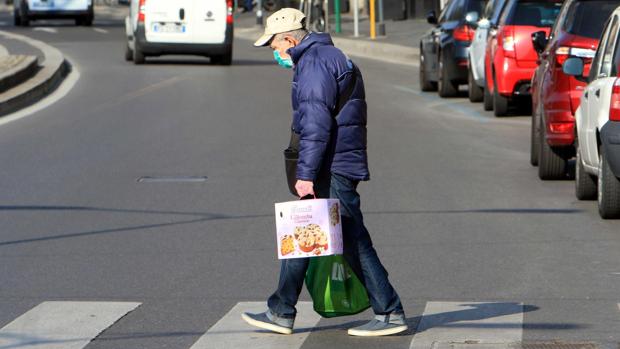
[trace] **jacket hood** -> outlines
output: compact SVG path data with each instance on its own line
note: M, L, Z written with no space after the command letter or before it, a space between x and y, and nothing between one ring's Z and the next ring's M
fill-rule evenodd
M323 46L327 45L332 46L334 45L330 35L326 33L318 33L310 32L296 47L291 48L287 51L290 56L295 64L299 61L305 52L310 48L314 46Z

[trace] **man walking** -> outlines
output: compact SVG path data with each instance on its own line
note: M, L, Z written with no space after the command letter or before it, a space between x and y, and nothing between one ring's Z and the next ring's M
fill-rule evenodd
M296 9L285 8L268 17L264 35L255 42L256 47L268 46L272 49L276 60L283 68L294 69L292 93L293 112L292 131L299 136L299 157L296 174L297 181L295 187L300 198L310 195L320 198L338 198L341 204L344 249L342 254L366 288L375 317L369 322L359 327L347 330L349 335L360 336L381 336L399 333L407 330L404 312L400 299L388 279L388 273L382 265L373 246L369 233L364 225L357 186L359 182L369 180L366 147L366 107L364 86L361 74L357 68L339 49L335 48L329 34L307 32L305 28L305 15ZM308 264L308 258L282 260L279 284L276 291L268 300L268 311L258 314L242 313L243 319L252 325L283 334L291 334L296 314L295 306L302 288Z

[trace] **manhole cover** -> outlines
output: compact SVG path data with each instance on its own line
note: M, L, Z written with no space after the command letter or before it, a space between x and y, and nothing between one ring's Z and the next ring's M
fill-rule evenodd
M194 183L205 182L208 178L205 176L145 176L137 179L137 182L142 183Z

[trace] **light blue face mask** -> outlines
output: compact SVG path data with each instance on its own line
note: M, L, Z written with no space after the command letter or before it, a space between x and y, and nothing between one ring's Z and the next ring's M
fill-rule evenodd
M293 66L293 62L291 58L283 59L277 50L274 50L273 52L275 60L277 61L279 65L287 69L291 69Z

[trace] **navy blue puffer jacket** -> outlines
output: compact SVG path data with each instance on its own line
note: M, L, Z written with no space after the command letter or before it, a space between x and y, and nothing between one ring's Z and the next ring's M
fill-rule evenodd
M309 33L299 45L288 50L295 65L292 89L293 120L292 127L294 132L300 135L299 158L297 168L297 179L308 180L316 180L320 171L329 169L334 173L356 180L369 180L367 153L367 110L364 86L361 74L355 65L338 49L334 46L329 34ZM349 99L339 98L345 96L350 92Z

